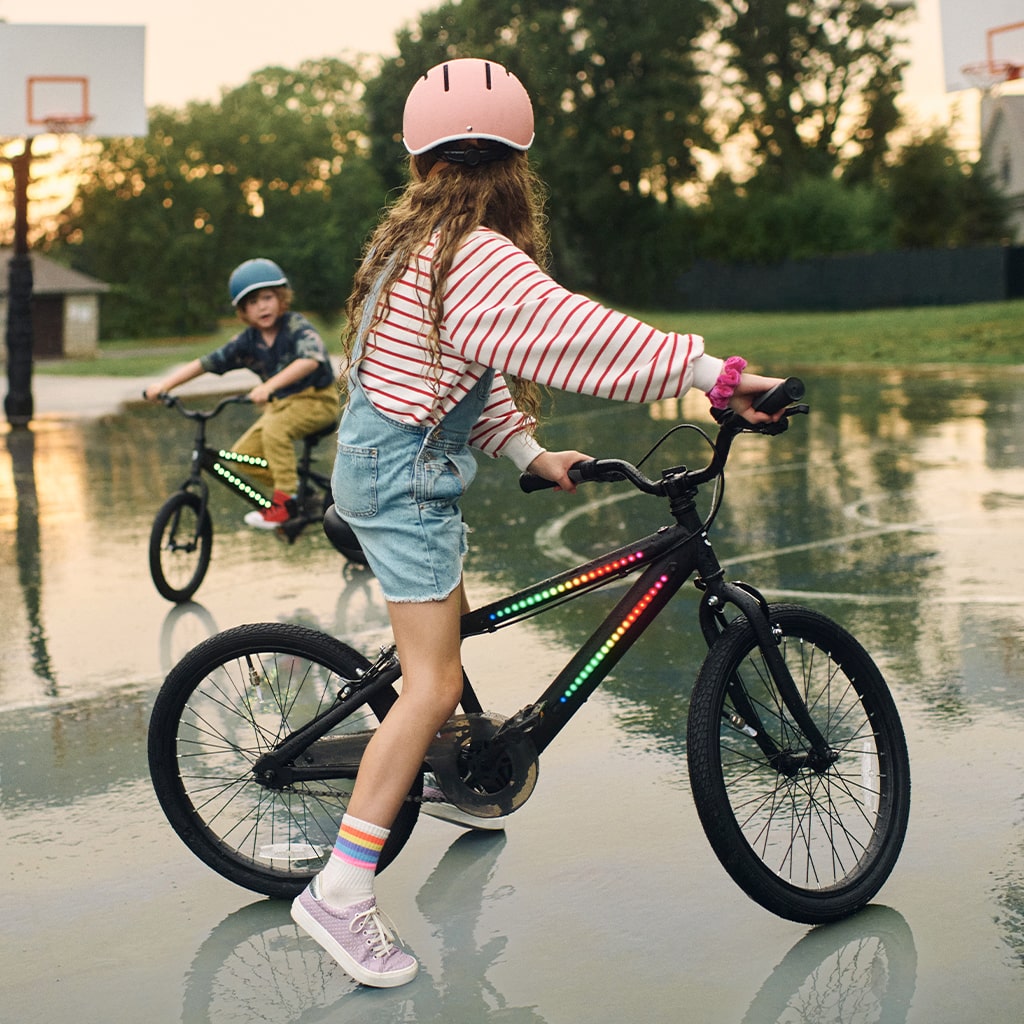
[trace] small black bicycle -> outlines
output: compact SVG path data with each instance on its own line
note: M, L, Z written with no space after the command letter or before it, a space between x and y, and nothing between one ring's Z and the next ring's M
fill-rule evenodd
M271 497L245 477L246 467L267 468L265 459L207 446L207 423L233 404L250 403L246 395L227 396L209 410L188 408L176 395L162 394L159 399L195 424L189 476L157 511L151 531L149 547L149 567L157 591L169 601L180 603L190 600L204 579L212 554L213 526L209 508L209 490L204 473L239 496L255 509L270 508ZM335 432L337 426L331 425L302 439L297 461L298 485L296 496L297 514L277 529L280 534L290 544L312 523L320 524L327 509L333 505L329 476L317 471L313 466L314 453L319 441ZM335 546L346 558L358 564L365 564L359 544L350 530L346 536L335 535Z
M637 579L535 701L508 717L486 712L467 677L460 710L433 742L424 764L449 802L476 817L507 815L522 806L536 786L539 757L691 576L700 594L699 623L708 648L691 696L686 745L693 800L709 842L729 875L755 901L783 918L813 924L840 920L862 908L876 895L894 868L905 837L910 803L909 757L899 714L886 683L869 654L845 628L817 611L789 603L771 604L749 583L729 581L713 549L710 530L723 498L724 472L732 443L741 433L780 434L807 405L795 405L804 388L793 378L762 399L763 409L787 408L777 423L753 425L732 413L722 414L714 440L699 429L713 452L703 468L666 467L655 480L621 459L580 462L571 472L575 480L626 484L667 503L671 521L653 533L463 615L462 636L486 636L630 576ZM196 855L236 884L276 897L294 897L329 858L366 743L394 703L402 670L392 644L371 660L331 636L290 623L235 626L200 643L170 671L156 699L149 730L148 758L156 793L173 828ZM392 861L411 835L424 797L421 772L392 827L379 867ZM702 514L695 501L702 487L713 484L709 513ZM523 477L524 490L550 486L538 478Z

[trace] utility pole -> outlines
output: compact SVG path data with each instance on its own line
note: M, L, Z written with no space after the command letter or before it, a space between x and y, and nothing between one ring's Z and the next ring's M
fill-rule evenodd
M25 141L23 153L10 159L13 171L15 216L13 253L8 269L8 300L6 334L8 383L8 392L4 400L4 410L11 427L27 427L33 416L32 378L33 358L33 336L32 313L33 274L28 242L28 188L30 177L32 138L28 137Z

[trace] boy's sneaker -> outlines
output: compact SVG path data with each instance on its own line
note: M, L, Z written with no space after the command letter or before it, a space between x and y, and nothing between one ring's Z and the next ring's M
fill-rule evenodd
M319 876L292 902L291 913L292 920L318 942L349 975L362 984L374 987L396 987L411 981L419 969L416 959L397 946L394 928L378 908L375 899L371 898L339 910L331 907L322 900L319 893Z
M274 491L272 498L272 504L269 508L261 510L253 510L245 515L244 522L253 528L270 530L279 528L295 516L297 512L296 502L292 496L282 491Z
M504 830L507 816L491 817L481 817L470 814L450 803L439 788L428 783L423 787L421 811L435 818L470 829L490 831Z

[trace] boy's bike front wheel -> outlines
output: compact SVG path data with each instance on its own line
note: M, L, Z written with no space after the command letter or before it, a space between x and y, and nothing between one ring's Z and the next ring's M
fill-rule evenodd
M325 711L370 666L368 660L337 639L295 624L270 623L237 626L201 642L171 670L158 694L150 720L148 750L151 776L160 805L177 834L202 861L236 884L275 898L295 897L328 860L351 795L359 759L347 766L323 757L323 776L283 783L259 775L256 763L283 739ZM395 690L386 687L333 728L318 750L329 750L332 737L339 745L354 741L359 750L396 701ZM378 865L380 871L399 853L417 821L423 779L421 774L392 826ZM307 767L319 762L317 748L311 746L293 762Z
M737 885L765 908L789 920L817 924L840 920L862 908L876 895L894 867L906 833L910 795L909 755L897 710L882 675L861 645L838 624L814 611L790 604L769 606L770 623L803 702L831 752L822 764L784 701L762 655L752 627L744 616L734 620L714 643L699 674L691 701L687 738L691 786L700 821L717 856Z
M149 549L149 561L151 576L158 591L165 599L177 603L188 601L200 586L210 563L213 536L212 521L198 494L187 491L179 491L169 497L157 512L152 526Z

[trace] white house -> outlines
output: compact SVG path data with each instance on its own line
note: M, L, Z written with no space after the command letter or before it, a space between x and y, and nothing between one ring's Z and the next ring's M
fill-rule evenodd
M983 96L981 107L981 161L986 170L992 175L995 186L1009 200L1012 241L1024 244L1024 93L1016 92L1000 94L989 93Z

